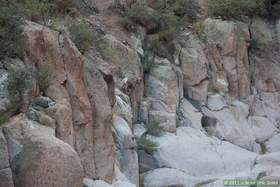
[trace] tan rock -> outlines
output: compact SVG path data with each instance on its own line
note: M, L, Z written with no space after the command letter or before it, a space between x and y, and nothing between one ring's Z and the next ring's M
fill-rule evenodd
M207 37L207 43L210 74L215 91L222 92L228 90L229 95L236 98L247 96L250 94L250 74L248 56L248 48L249 32L248 27L245 23L237 22L226 21L210 19L206 19L204 23L205 27L205 33Z
M111 105L109 97L109 89L102 75L99 71L94 68L94 64L89 61L86 65L84 69L84 79L86 86L88 96L90 100L93 119L94 120L92 133L94 145L93 146L94 154L93 158L95 162L96 173L97 177L102 179L110 183L112 180L114 169L115 155L114 148L114 144L112 134L112 112Z
M71 146L56 138L54 130L51 128L41 125L34 121L29 120L26 116L22 114L11 119L11 121L4 128L5 135L8 143L8 147L10 154L11 167L14 168L14 177L15 186L30 187L36 186L47 187L67 187L71 186L76 187L82 187L83 171L80 158Z
M74 147L81 159L84 168L85 176L92 178L98 177L110 183L112 179L114 157L113 142L111 131L111 110L114 100L114 91L113 78L108 75L104 74L104 80L101 73L92 68L94 72L89 72L88 76L83 75L83 70L85 59L71 41L64 35L37 24L28 22L24 34L27 46L28 58L38 69L48 67L52 73L52 77L50 86L46 92L46 95L58 104L46 110L49 115L56 120L56 136Z

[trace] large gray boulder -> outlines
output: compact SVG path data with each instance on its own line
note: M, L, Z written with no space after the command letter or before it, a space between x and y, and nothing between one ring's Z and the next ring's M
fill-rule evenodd
M221 108L221 110L212 110L207 107L202 107L203 114L209 117L217 119L217 122L211 135L213 135L221 139L227 140L228 141L236 145L240 146L249 150L253 150L254 145L255 143L255 139L256 139L248 122L247 117L249 114L249 106L239 101L234 101L236 102L232 102L229 106Z
M198 176L206 180L209 179L213 179L228 175L233 175L237 173L245 172L250 173L252 167L257 154L253 153L227 142L219 140L213 137L209 137L199 130L194 129L190 127L181 127L177 129L177 135L167 133L166 135L159 137L150 137L158 143L159 147L157 151L154 155L160 167L168 167L180 170L191 176ZM232 155L234 155L234 160L232 156Z
M256 163L252 171L256 174L262 174L262 178L265 179L273 179L280 180L280 152L274 152L276 153L272 153L264 155L258 156L256 159Z
M278 130L271 121L267 118L255 116L250 116L248 119L249 123L251 126L253 134L256 138L256 141L259 142L263 142L269 139L273 136L277 134L278 132Z
M266 143L267 148L269 152L280 152L280 142L279 144L280 140L280 134L278 134L269 139Z
M141 176L143 179L143 186L146 187L164 187L168 186L185 187L191 187L200 182L202 180L195 177L189 176L185 173L177 169L167 168L160 168L153 170L146 173Z

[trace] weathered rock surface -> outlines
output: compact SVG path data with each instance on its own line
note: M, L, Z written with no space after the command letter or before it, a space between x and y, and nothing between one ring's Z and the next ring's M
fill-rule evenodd
M269 152L280 152L280 143L279 145L280 139L280 134L278 134L269 139L266 143L267 148Z
M207 64L208 62L204 51L204 47L197 37L193 35L189 32L185 32L179 38L178 45L177 47L180 52L178 57L181 67L183 75L183 83L184 91L184 95L195 100L201 101L205 101L207 96L208 83Z
M156 122L160 124L164 131L171 132L176 132L176 111L179 104L179 92L180 92L178 84L178 78L176 72L172 66L172 64L166 59L156 59L156 67L152 68L150 73L147 77L145 83L146 81L145 95L149 101L148 109L148 123L152 123Z
M121 117L115 116L113 121L113 132L116 144L120 165L120 169L130 182L135 184L136 185L140 184L139 183L139 174L138 163L137 146L132 132L127 122L122 118Z
M208 18L204 21L206 38L207 38L208 57L209 61L210 75L213 86L213 89L219 92L228 93L232 97L236 98L245 97L250 94L250 71L248 57L248 46L247 42L250 38L249 37L249 32L248 27L245 23L228 21L217 20Z
M57 136L64 141L73 146L81 158L86 177L99 177L109 182L112 182L114 161L113 140L111 130L111 122L112 116L111 109L112 103L110 103L109 93L107 85L100 72L92 68L89 72L84 72L85 60L72 42L66 37L60 33L34 23L29 22L24 31L25 40L27 45L28 59L38 68L49 68L52 73L52 77L50 87L46 90L46 95L58 104L50 108L48 114L57 121L56 126ZM94 162L95 158L99 162Z
M280 152L275 152L277 153L273 153L265 155L264 155L257 157L255 167L253 168L253 172L258 174L262 173L262 179L270 179L279 180L280 178L280 156Z
M161 167L168 167L180 170L191 176L195 176L203 178L204 180L217 178L228 175L232 175L243 172L250 172L257 154L253 153L227 142L206 136L203 132L189 127L181 127L177 129L177 135L167 134L158 138L153 138L159 145L158 151L154 155L160 166ZM235 155L235 159L232 159L232 155Z
M80 158L71 146L56 138L55 135L54 130L48 127L43 126L34 121L29 120L22 114L11 119L9 123L3 127L8 146L11 166L13 173L15 186L21 186L26 187L35 186L50 187L48 186L63 187L69 186L78 187L82 187L83 171Z
M252 150L254 145L255 139L249 124L247 120L247 116L249 115L249 106L244 103L237 101L230 104L232 105L217 111L213 111L207 108L208 107L203 107L202 110L204 115L217 119L217 123L213 129L212 135L216 136L220 138L228 141L236 145L238 145L249 150Z
M267 140L278 133L278 130L267 118L254 116L250 116L248 120L251 125L253 135L256 137L256 141L259 142L263 142Z
M280 77L279 71L280 69L280 64L278 63L280 59L279 50L278 46L280 42L278 38L280 30L279 27L279 20L274 23L270 23L260 19L254 19L250 27L252 40L256 41L256 44L250 52L250 60L252 64L251 66L252 72L252 77L255 87L258 92L275 92L280 90L280 83L279 85Z
M166 168L159 168L146 173L141 176L143 179L143 186L146 187L164 187L169 186L184 187L188 187L193 186L201 181L198 178L189 176L185 174L185 173L181 171L176 169Z
M179 111L179 115L178 117L180 121L179 124L181 126L188 126L199 129L202 129L201 123L202 117L202 113L190 103L187 99L183 99L180 104Z

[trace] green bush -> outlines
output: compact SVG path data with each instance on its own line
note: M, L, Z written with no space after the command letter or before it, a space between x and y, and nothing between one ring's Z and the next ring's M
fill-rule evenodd
M208 3L208 9L211 16L220 16L225 19L241 19L245 16L252 17L254 16L263 14L265 10L265 0L209 0Z
M23 22L20 18L21 16L19 12L20 12L17 6L11 4L5 1L1 1L0 4L0 41L1 45L0 50L0 60L6 57L18 57L23 58L24 51L22 35L22 30L21 26Z
M161 133L163 129L160 125L160 123L156 121L153 121L146 125L147 129L147 133L154 136L159 136Z
M112 46L108 40L104 39L99 39L101 40L96 41L96 47L97 51L99 51L101 55L103 58L103 59L107 60L111 60L115 56L116 52L114 48Z
M17 2L25 12L26 15L28 19L30 19L34 21L42 21L46 22L48 19L59 16L60 15L64 15L68 13L72 9L73 5L71 0L17 0Z
M23 67L12 67L9 71L7 79L7 86L10 98L11 99L13 103L15 103L19 104L20 100L21 101L26 90L30 89L32 86L33 72L31 67L25 66Z
M94 30L93 32L89 25L83 22L78 22L80 23L74 23L70 26L69 30L70 32L70 36L72 40L76 45L81 52L83 53L89 49L93 44L94 41L96 40Z
M7 117L3 115L1 115L0 118L0 126L5 123L9 120L8 117Z
M198 37L200 39L203 41L206 41L207 37L206 39L205 29L205 26L203 22L201 21L199 21L193 24L193 30L194 32Z
M144 50L144 54L141 60L144 72L145 73L147 73L148 74L152 69L156 67L155 60L155 55L152 51L148 50Z
M200 12L200 8L197 1L195 0L176 0L174 5L173 10L175 14L176 15L180 17L184 17L186 18L188 22L193 22L197 20L198 18L198 13Z
M156 152L156 150L158 146L156 143L148 139L143 137L143 138L138 139L137 141L138 149L143 150L147 153L150 154L152 154L155 150Z
M132 5L132 6L124 11L123 16L122 23L126 29L127 28L129 30L134 30L135 25L138 24L139 24L145 27L148 22L157 24L158 20L158 16L156 11L151 8L147 5L146 1L145 1L140 0L133 4Z
M260 145L261 151L260 149L260 154L266 154L268 151L266 144L263 142L261 142Z
M40 90L41 91L45 93L49 86L50 86L52 73L51 72L49 68L45 67L41 68L38 69L38 70L34 72L34 77L36 80Z

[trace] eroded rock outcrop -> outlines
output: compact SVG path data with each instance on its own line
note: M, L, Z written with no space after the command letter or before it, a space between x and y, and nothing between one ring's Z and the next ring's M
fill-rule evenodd
M89 71L83 71L84 66L86 66L84 57L80 53L72 42L65 36L40 25L29 22L25 30L25 36L28 47L28 56L32 64L39 69L47 67L52 71L52 78L50 86L45 94L57 103L49 113L57 122L56 127L58 137L75 148L81 159L84 169L85 175L92 178L97 177L112 182L114 159L113 140L111 132L112 116L111 110L112 104L110 101L108 92L109 88L101 73L93 68L88 68ZM98 160L98 162L94 162L94 158ZM89 66L92 67L89 61Z
M13 117L8 124L2 128L6 139L9 155L10 166L12 169L15 186L21 186L25 187L34 186L58 186L65 187L69 186L78 187L82 186L83 175L84 175L80 159L78 155L70 145L56 138L55 135L54 129L49 127L43 126L36 122L28 119L24 114Z

